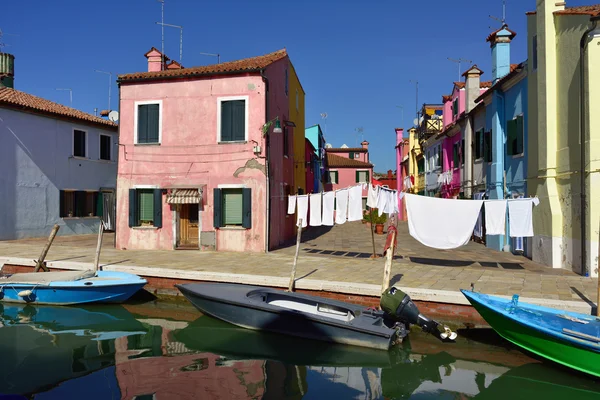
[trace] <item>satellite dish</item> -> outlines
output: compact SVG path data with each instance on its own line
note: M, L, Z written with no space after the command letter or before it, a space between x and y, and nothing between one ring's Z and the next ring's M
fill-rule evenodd
M325 148L332 148L332 145L330 143L326 143L325 146Z
M111 121L115 122L119 120L119 113L116 111L110 111L108 115L108 119Z
M340 147L343 148L347 148L349 147L345 144L344 144Z
M422 115L419 119L419 124L421 124L423 122L424 118Z
M413 123L415 126L419 124L419 121L416 117L413 121Z

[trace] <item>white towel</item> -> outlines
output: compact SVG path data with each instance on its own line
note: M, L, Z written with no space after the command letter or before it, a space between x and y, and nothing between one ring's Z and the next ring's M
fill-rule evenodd
M525 199L521 200L512 200L508 202L510 229L509 227L510 237L534 237L532 217L532 207L535 203L535 201L531 199Z
M506 208L507 204L507 200L489 200L484 202L485 213L486 235L505 235Z
M369 187L367 201L367 206L371 207L372 208L376 208L377 206L377 202L379 190L379 186L374 186L370 184Z
M335 196L335 192L331 191L323 193L322 206L323 210L322 215L322 224L328 226L334 226L334 212Z
M399 194L397 190L394 190L392 195L393 203L393 213L399 214L399 202L401 199L401 197L398 197L398 193Z
M302 219L302 227L306 227L307 226L308 206L308 195L301 195L297 196L297 221L296 225L298 225L299 220Z
M389 215L394 213L397 208L397 200L396 191L386 190L384 192L386 197L387 197L386 203L384 208L383 211Z
M464 245L469 242L474 226L483 203L481 200L465 200L445 199L408 194L405 194L409 231L410 235L426 246L439 249L453 249Z
M336 207L335 224L342 224L346 222L348 210L348 206L349 190L347 189L343 189L336 192L335 191Z
M357 185L349 188L348 213L348 221L358 221L362 220L363 216L362 199L362 185Z
M482 217L481 212L480 212L473 232L476 237L482 238L483 234L483 230ZM482 200L484 195L484 192L479 192L474 194L474 199L477 200Z
M386 190L382 188L380 188L378 192L378 197L376 207L378 210L379 217L380 216L386 211L384 211L387 205L389 198L386 194Z
M322 201L322 196L320 192L315 194L309 194L310 210L310 223L309 221L310 226L322 226L322 211L321 207Z
M289 196L288 197L288 209L287 213L289 214L293 214L295 213L296 205L296 195L291 195Z

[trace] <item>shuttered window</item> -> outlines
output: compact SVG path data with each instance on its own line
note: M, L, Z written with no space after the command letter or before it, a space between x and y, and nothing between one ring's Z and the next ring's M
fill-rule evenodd
M356 171L356 182L359 183L368 183L369 181L369 171Z
M160 110L160 104L144 104L142 105L138 105L138 110L137 143L159 143L159 132Z
M484 131L485 130L481 129L475 132L475 145L476 143L475 150L475 157L477 160L482 158L484 153L483 144L484 135Z
M60 217L66 218L77 217L85 217L102 216L102 207L98 207L98 199L101 198L101 193L96 191L83 191L61 190L59 193L60 213Z
M329 177L330 183L335 184L339 183L338 178L338 171L330 171L329 173Z
M105 160L110 161L111 159L111 136L105 135L100 135L100 160Z
M523 120L523 116L519 116L512 120L507 121L507 155L519 155L523 153L523 137L524 131Z
M458 98L454 99L452 107L453 115L453 117L456 117L458 114Z
M220 142L225 142L246 141L246 129L245 122L246 104L246 100L229 100L225 101L221 101Z
M241 226L245 228L251 228L251 189L247 188L224 189L214 188L214 226L217 228L231 226Z
M485 161L488 162L492 162L492 132L490 129L490 131L484 133L484 153Z
M461 144L460 159L461 157L461 165L464 165L465 159L465 141L466 140L462 139Z
M228 189L223 191L223 221L225 226L232 225L242 225L242 189Z
M153 190L138 190L138 195L139 225L152 225L153 223L154 208L153 207Z
M457 143L456 142L453 146L453 168L458 168L459 166L459 144Z
M86 148L87 132L82 130L75 129L73 132L73 156L78 157L86 157Z
M156 228L162 228L162 189L129 189L129 227L146 226L152 226Z

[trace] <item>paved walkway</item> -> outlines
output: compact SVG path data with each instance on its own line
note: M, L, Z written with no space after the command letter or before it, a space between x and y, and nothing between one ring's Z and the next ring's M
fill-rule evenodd
M473 242L457 250L443 251L427 248L409 237L405 222L399 225L398 248L392 271L392 282L398 286L411 289L408 293L416 299L465 303L463 296L457 291L462 288L467 289L474 282L476 290L487 293L507 296L517 293L525 298L552 299L555 306L567 301L589 311L596 298L597 280L580 276L572 272L547 268L523 257L490 250L479 244ZM153 271L156 276L177 276L184 279L210 279L281 286L286 286L293 262L294 246L289 246L266 254L188 251L155 251L119 250L112 248L113 234L105 234L100 264L109 269L133 268L140 273L138 267ZM370 259L372 245L369 226L356 221L328 228L312 228L304 232L296 275L298 288L320 288L331 291L339 290L345 293L375 294L383 276L384 258ZM96 243L96 236L57 237L46 258L56 268L81 268L93 262ZM37 258L46 240L42 238L0 242L0 264L9 263L11 259L32 260ZM376 251L382 253L385 235L376 235Z

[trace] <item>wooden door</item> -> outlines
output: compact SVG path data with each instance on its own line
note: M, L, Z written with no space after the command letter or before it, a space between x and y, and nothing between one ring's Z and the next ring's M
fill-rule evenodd
M180 235L179 248L198 248L199 242L198 204L182 204L180 208L180 225L179 223Z

